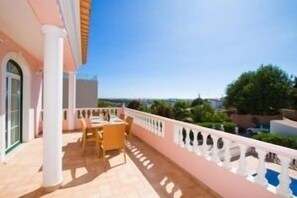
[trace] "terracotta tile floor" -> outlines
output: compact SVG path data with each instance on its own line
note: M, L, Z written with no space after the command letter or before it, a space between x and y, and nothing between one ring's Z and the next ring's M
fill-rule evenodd
M0 198L9 197L9 198L16 197L83 197L150 197L213 197L211 193L203 188L181 169L171 162L162 157L159 153L152 149L141 141L135 138L127 142L127 164L123 163L124 161L123 154L118 155L118 151L108 152L109 156L107 168L104 168L102 158L98 158L95 154L94 145L91 144L87 146L85 155L81 156L81 149L79 141L81 133L65 133L63 136L63 174L64 180L61 188L51 193L45 194L41 187L42 181L42 138L38 138L21 145L13 151L8 158L6 164L0 164Z

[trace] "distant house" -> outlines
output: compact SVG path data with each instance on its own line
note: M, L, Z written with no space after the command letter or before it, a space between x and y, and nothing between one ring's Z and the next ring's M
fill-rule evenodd
M297 136L297 122L295 121L284 118L283 120L271 120L270 123L270 133L278 135L291 136Z
M211 99L206 99L209 103L211 107L215 109L219 109L223 108L223 104L221 99L215 99L209 98Z

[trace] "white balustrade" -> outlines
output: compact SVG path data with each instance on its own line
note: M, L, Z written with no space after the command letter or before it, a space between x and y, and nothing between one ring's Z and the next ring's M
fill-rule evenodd
M200 151L198 145L199 144L198 141L198 132L194 130L193 133L194 138L193 141L193 152L199 155L200 153Z
M239 144L240 152L239 164L238 167L237 172L239 175L246 176L246 154L247 146L244 144Z
M218 137L214 135L211 136L213 141L212 155L212 159L211 157L212 161L214 161L216 164L219 160L218 155L218 150L217 146L218 147L217 143L218 141Z
M163 117L158 116L143 112L140 112L138 111L125 108L125 114L133 117L134 119L134 123L148 131L158 136L163 137L164 137L165 132L164 127L164 123L166 123L162 121Z
M180 147L187 152L193 153L193 159L196 157L201 157L209 160L209 163L214 163L233 174L243 175L242 179L246 179L256 174L255 179L250 181L256 184L264 187L268 185L265 175L266 172L265 161L266 154L270 152L276 154L280 160L281 171L279 178L280 183L274 192L278 195L285 197L292 197L292 192L289 187L291 181L289 175L288 169L292 166L296 166L297 151L287 148L278 146L248 138L242 137L238 135L231 134L213 129L206 128L199 126L166 118L159 116L126 108L124 108L125 114L134 117L134 124L135 124L143 128L143 133L150 132L162 138L167 138L167 134L173 133L171 137L172 144L176 147ZM254 148L258 155L258 164L254 172L247 172L247 161L246 157L252 153L247 152ZM235 161L237 156L238 166L235 171L234 163L231 163L231 159ZM168 132L167 127L173 130ZM222 143L224 147L220 147Z
M278 158L280 159L281 165L281 172L278 177L280 183L279 184L277 187L277 193L284 197L292 197L292 192L289 186L291 182L291 180L288 173L289 168L289 164L290 164L291 160L290 158L285 156L279 155Z
M231 156L230 151L230 140L226 139L223 139L224 145L224 161L223 166L228 170L232 169L231 168L230 160Z
M82 116L82 117L87 118L94 116L98 116L101 114L99 113L107 112L112 115L117 115L117 113L120 108L116 108L112 107L114 108L77 108L76 111L76 115L77 119Z
M265 163L266 151L259 149L257 149L258 157L259 158L258 162L257 171L257 175L255 179L256 183L257 183L262 186L266 186L267 185L267 181L265 177L265 175L267 171L265 165Z
M186 136L185 140L186 148L189 150L187 151L192 151L192 149L190 143L191 139L190 141L190 131L187 127L185 130L186 132Z
M202 133L203 140L202 149L202 153L207 159L209 155L208 151L208 147L207 144L208 134L204 133Z

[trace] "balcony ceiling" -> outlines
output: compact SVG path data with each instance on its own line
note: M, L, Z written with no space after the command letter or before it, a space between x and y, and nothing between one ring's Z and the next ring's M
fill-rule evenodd
M90 13L91 4L91 0L81 0L80 3L81 25L81 35L82 53L82 59L83 63L86 63L87 57L88 38L89 32Z
M27 1L11 0L1 0L0 13L0 31L4 32L7 35L13 40L21 46L27 51L31 53L33 56L39 60L42 60L43 56L43 37L39 21L33 11L31 7Z
M64 28L64 24L61 16L58 2L52 0L48 1L32 0L1 0L0 5L0 31L1 31L13 40L25 50L34 56L38 60L42 62L43 60L43 47L44 43L42 31L41 26L44 24L50 24L58 26ZM76 68L73 57L70 45L69 44L69 40L65 38L64 47L64 70L72 70Z

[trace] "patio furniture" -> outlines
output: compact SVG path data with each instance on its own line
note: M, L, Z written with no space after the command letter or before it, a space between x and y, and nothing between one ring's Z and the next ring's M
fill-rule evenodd
M98 128L91 128L87 126L87 123L85 119L84 118L80 118L82 130L82 136L81 140L82 146L82 155L83 155L85 151L85 147L87 142L95 142L95 146L96 154L99 155L99 143Z
M116 149L123 151L125 164L126 162L125 143L125 132L126 124L124 123L118 123L116 124L109 124L103 125L103 131L102 133L98 133L99 135L99 140L100 146L103 152L104 164L106 167L106 157L105 155L106 151L113 150L118 150Z
M131 129L133 121L133 117L129 116L125 119L126 124L127 123L125 131L125 135L130 138L132 137Z
M122 121L123 120L125 119L125 114L121 113L119 117Z

